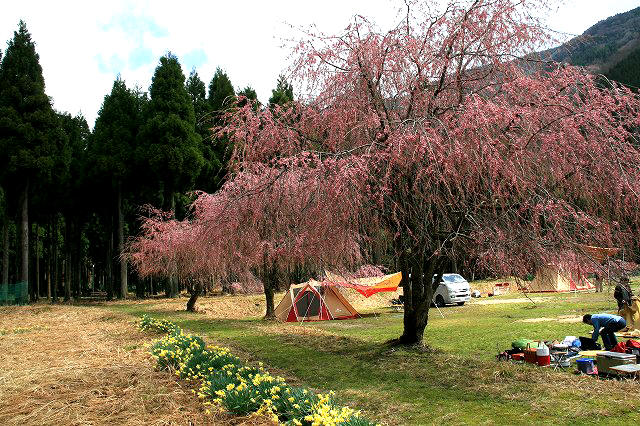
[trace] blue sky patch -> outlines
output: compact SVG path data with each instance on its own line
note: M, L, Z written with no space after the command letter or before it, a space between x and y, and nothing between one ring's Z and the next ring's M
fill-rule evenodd
M99 71L102 73L109 73L107 74L116 73L120 73L124 68L125 62L122 58L115 54L111 55L111 57L107 58L100 54L96 55L96 59L98 66Z
M156 38L167 37L169 34L167 28L158 25L153 18L146 16L117 15L112 18L110 22L102 28L106 31L114 29L119 29L132 38L138 39L147 33Z
M182 61L183 67L189 73L191 69L199 67L207 62L207 56L205 52L202 48L198 48L190 51L183 55Z
M131 51L129 55L129 60L128 62L131 69L135 70L154 61L154 57L153 53L151 49L143 46L138 46Z

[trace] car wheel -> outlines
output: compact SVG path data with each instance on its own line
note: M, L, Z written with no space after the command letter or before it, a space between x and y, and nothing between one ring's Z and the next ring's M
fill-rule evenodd
M444 299L442 295L438 295L435 300L435 306L438 307L444 307L445 305L445 303Z
M462 306L466 303L464 302L457 302L458 307L459 306Z

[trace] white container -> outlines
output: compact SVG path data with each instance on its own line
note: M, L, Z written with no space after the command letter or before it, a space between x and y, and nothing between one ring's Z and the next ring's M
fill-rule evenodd
M538 357L542 357L549 356L550 354L549 348L543 343L541 343L536 352L536 354Z

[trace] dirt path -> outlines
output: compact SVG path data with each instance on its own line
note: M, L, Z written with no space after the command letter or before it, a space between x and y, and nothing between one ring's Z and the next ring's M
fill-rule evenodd
M205 414L204 407L186 386L182 386L170 373L155 370L144 344L151 341L152 336L139 332L129 317L97 308L83 307L37 305L26 307L0 307L0 425L84 425L105 424L154 425L229 424L228 419L214 418Z
M536 303L544 301L549 298L539 297L532 297L531 299L524 297L518 297L520 298L500 299L496 299L492 298L480 300L474 300L470 303L474 305L486 305L501 304L524 303L531 303L531 301Z

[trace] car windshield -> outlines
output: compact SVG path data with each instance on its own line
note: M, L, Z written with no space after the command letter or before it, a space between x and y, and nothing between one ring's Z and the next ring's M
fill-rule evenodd
M467 281L460 275L458 274L446 274L448 275L443 275L443 281L453 283L458 283Z

